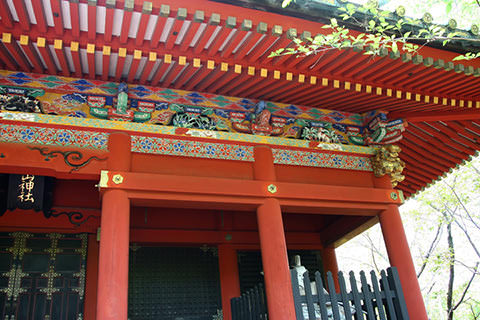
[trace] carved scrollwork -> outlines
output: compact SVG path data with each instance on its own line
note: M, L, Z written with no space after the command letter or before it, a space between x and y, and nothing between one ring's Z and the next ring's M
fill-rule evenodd
M96 156L92 156L84 161L83 158L83 154L78 151L61 151L57 150L49 151L47 147L28 147L29 149L39 151L41 155L45 157L44 161L50 161L50 159L55 158L59 155L63 156L64 161L68 166L72 167L71 172L76 171L85 166L93 160L102 161L108 160L105 158L100 158Z

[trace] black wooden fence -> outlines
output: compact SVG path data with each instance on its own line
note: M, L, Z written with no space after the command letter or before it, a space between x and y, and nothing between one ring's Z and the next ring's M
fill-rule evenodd
M308 272L304 274L302 286L298 282L297 271L292 269L291 274L296 316L296 320L409 320L403 293L396 268L388 268L386 273L383 269L379 280L374 272L370 271L371 281L369 285L364 272L360 272L361 291L358 289L357 282L353 272L349 272L350 291L347 292L346 282L342 272L338 273L340 292L336 292L331 272L327 273L328 292L324 291L323 281L320 272L315 272L315 282L316 294L312 294L311 284ZM232 315L232 320L261 320L268 319L266 298L262 284L245 293L240 297L231 299Z

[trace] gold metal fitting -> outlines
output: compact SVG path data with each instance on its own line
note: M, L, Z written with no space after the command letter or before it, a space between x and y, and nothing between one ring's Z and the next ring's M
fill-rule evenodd
M277 192L277 186L273 184L270 184L270 186L269 184L267 188L268 192L269 192L273 194Z
M124 178L123 176L119 174L115 174L112 179L112 181L116 184L121 184L123 182Z

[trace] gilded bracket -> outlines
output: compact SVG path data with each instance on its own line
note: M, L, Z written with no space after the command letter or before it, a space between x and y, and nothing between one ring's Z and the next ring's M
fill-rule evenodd
M386 145L379 148L372 160L373 169L375 177L381 177L387 174L391 177L392 186L395 187L399 182L404 181L405 176L401 174L406 164L399 158L399 154L401 151L401 147L394 145Z

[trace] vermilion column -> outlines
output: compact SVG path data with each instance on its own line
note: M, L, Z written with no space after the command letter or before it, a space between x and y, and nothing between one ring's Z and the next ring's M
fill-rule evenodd
M224 245L218 245L218 251L219 265L221 288L222 301L223 317L224 320L230 320L232 319L230 302L231 298L240 296L240 288L238 268L237 251L230 245L226 244Z
M336 256L335 252L335 248L331 247L325 247L322 251L322 262L324 269L325 272L331 271L334 281L337 292L339 292L338 277L338 265Z
M382 231L391 266L395 266L397 268L404 293L408 311L411 320L427 320L428 318L413 262L406 237L398 207L395 205L389 205L387 210L383 211L379 216ZM391 189L392 187L388 176L381 179L375 179L376 186Z
M273 198L267 198L262 205L257 208L257 219L259 234L267 300L268 305L269 319L276 320L296 319L291 281L281 208L277 199ZM254 173L255 179L275 183L275 173L271 149L267 147L257 147L255 150L255 156Z
M126 320L128 308L128 270L129 248L129 234L130 202L126 191L118 190L108 190L103 194L102 203L101 229L100 238L98 282L97 310L97 320ZM131 145L130 136L122 133L112 133L109 138L109 142L108 171L129 171L131 159Z

